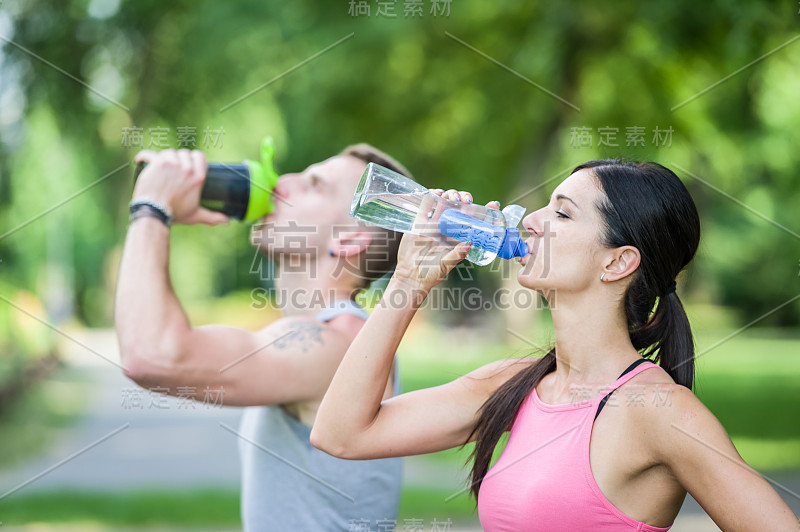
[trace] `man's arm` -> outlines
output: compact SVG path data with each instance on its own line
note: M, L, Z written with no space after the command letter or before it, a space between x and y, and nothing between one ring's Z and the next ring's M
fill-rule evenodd
M121 263L116 296L115 319L123 366L127 375L143 387L169 388L171 394L176 395L178 387L224 389L224 403L231 405L261 405L298 401L322 396L349 342L349 334L309 319L281 319L257 333L230 327L213 326L193 328L173 290L169 277L169 229L158 219L141 217L130 224ZM199 152L163 152L159 155L145 154L150 163L140 177L133 197L152 199L169 206L176 221L210 223L224 221L226 217L199 208L199 196L205 173L205 161Z
M222 326L192 327L172 288L168 274L168 229L157 219L143 218L130 225L121 265L116 299L116 322L123 368L128 376L143 387L168 388L171 395L178 395L177 387L224 389L224 403L233 406L274 404L321 398L349 342L348 334L312 319L284 318L257 332Z

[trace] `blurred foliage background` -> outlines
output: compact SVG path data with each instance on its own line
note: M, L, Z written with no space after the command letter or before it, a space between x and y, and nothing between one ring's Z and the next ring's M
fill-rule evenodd
M52 365L57 334L43 325L110 327L117 270L126 229L135 153L142 148L204 148L210 161L235 162L254 157L265 134L277 139L279 172L296 171L336 153L348 144L367 141L397 157L427 186L470 190L480 203L495 199L537 209L572 168L589 159L611 157L659 161L682 177L700 209L703 233L699 254L678 285L698 337L698 352L714 351L699 365L698 394L723 422L745 458L758 467L796 469L800 463L798 329L800 306L800 191L797 178L800 66L800 16L797 3L719 0L585 2L379 1L241 0L236 2L128 0L0 0L0 393L0 415L5 400ZM234 223L226 227L173 227L171 277L182 302L197 322L226 322L257 328L273 317L247 309L250 290L264 283L255 271L248 225ZM448 359L433 347L440 332L421 334L404 369L408 389L438 384L493 357L507 356L509 339L497 317L480 311L430 315L441 325L483 325L505 338L501 347L484 350L485 335L458 337L477 351L466 358L461 350ZM514 284L504 269L462 265L450 283L470 283L487 290ZM545 315L528 324L549 335ZM236 521L235 505L227 501L226 519ZM443 458L460 464L465 455ZM43 504L31 502L33 515Z
M404 2L395 2L393 19L369 1L370 13L354 16L360 2L265 1L207 2L5 0L0 7L1 62L0 93L0 265L4 281L40 295L50 317L58 322L73 315L90 326L110 325L112 293L132 185L130 160L139 148L129 140L138 127L142 148L180 147L179 128L195 128L195 146L206 149L210 160L229 162L257 156L258 141L268 133L278 140L278 171L295 171L335 153L350 142L369 141L401 159L427 186L469 188L481 202L496 199L537 209L569 169L590 158L613 157L660 161L684 178L701 211L704 233L700 254L680 287L685 300L731 306L742 324L764 315L799 292L800 194L795 172L800 114L800 63L797 3L712 1L699 14L696 2L615 2L613 7L595 3L426 1L414 17ZM245 224L219 228L177 227L173 241L173 270L178 292L190 300L222 295L258 282L248 271L253 259ZM763 318L762 325L796 325L800 314L798 300ZM737 75L736 70L783 46ZM265 84L269 85L225 109L234 101ZM213 145L203 132L218 132Z

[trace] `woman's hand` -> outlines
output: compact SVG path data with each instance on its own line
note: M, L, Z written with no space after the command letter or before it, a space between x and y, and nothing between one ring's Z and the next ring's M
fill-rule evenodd
M463 242L453 246L444 242L438 230L436 221L448 206L445 201L437 201L437 197L459 202L472 203L472 196L469 192L450 190L445 192L440 189L435 189L422 200L412 232L404 234L398 252L398 260L394 277L412 289L427 292L444 279L447 275L459 262L465 258L471 247L470 243ZM499 208L499 202L489 202L486 207Z
M200 223L212 225L228 222L228 216L200 207L200 198L207 170L205 155L200 151L195 150L191 151L185 149L177 151L169 149L158 153L147 150L139 152L135 157L135 163L146 162L147 166L137 179L133 194L133 199L149 199L163 204L170 210L174 223L192 224Z

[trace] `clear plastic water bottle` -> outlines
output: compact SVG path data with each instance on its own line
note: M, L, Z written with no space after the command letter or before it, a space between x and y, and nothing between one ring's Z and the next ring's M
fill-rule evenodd
M471 242L472 246L466 258L477 265L486 265L498 257L508 259L529 255L528 247L519 235L517 227L526 210L518 205L508 205L502 211L479 205L451 201L431 193L428 189L398 173L370 162L363 174L352 201L350 215L358 219L394 231L419 234L423 236L437 236L450 245L465 241ZM424 232L415 225L421 206L426 198L433 198L424 203L430 206L427 216L430 224Z

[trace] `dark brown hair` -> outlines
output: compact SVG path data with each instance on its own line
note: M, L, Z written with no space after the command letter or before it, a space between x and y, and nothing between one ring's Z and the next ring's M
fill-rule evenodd
M613 160L600 160L584 163L573 170L591 169L605 195L597 206L603 220L602 240L606 247L634 246L640 251L641 261L625 294L624 305L632 345L645 356L660 364L677 384L692 388L694 376L694 344L689 322L678 296L670 287L678 273L691 261L698 247L700 235L699 217L691 196L679 178L670 170L656 163ZM556 369L555 347L538 362L521 371L498 388L482 407L476 425L467 441L474 436L476 443L472 453L471 492L477 498L482 480L488 471L496 445L504 433L510 429L523 402L544 377Z
M374 226L371 226L372 242L366 251L362 254L360 266L361 278L365 287L375 280L394 269L397 262L397 254L402 234L397 232ZM355 157L368 164L374 163L401 174L413 180L414 178L407 168L392 157L384 152L366 143L361 143L345 147L339 155L347 155Z

